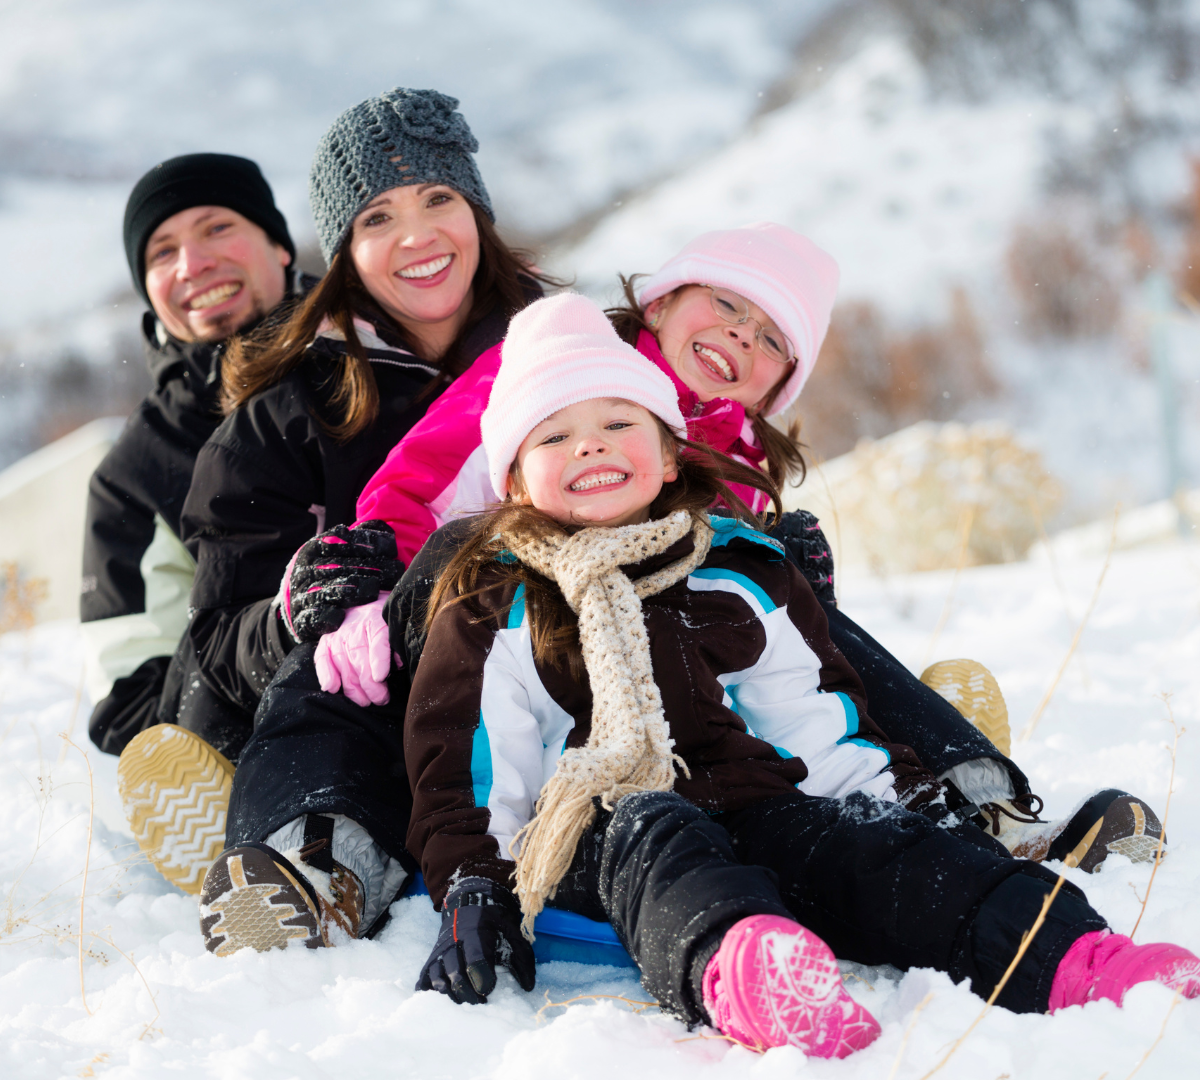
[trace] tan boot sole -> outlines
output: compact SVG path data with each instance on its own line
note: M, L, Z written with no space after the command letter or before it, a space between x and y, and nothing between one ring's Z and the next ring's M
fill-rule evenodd
M200 904L201 928L208 950L219 956L228 956L245 947L261 952L297 944L312 948L326 944L320 925L320 915L307 890L281 857L260 845L247 845L231 849L218 859L207 876Z
M976 661L965 659L940 661L928 667L920 677L920 681L932 689L951 704L974 726L991 741L1006 758L1011 755L1011 732L1006 704L996 680L986 668Z
M207 870L224 848L224 838L234 767L226 758L194 733L175 725L157 725L138 734L122 752L118 766L118 786L127 820L143 854L167 880L189 894L199 894Z

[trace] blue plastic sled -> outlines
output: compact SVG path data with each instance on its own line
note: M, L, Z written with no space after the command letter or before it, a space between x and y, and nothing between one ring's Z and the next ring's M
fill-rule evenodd
M534 955L538 962L565 961L595 965L630 967L636 966L609 923L595 921L575 913L546 907L535 919ZM422 875L418 874L405 896L428 895Z

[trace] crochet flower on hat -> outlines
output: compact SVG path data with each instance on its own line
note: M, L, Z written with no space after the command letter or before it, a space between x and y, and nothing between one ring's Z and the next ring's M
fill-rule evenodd
M462 115L455 111L459 103L457 99L433 90L399 89L383 96L396 112L402 130L411 137L445 145L456 145L471 153L478 151L478 143Z

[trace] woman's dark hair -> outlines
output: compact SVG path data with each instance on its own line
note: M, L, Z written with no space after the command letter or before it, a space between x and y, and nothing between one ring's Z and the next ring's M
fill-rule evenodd
M802 453L803 444L799 442L800 420L792 420L786 432L771 424L766 415L791 373L790 366L764 398L762 408L752 413L747 410L756 439L765 452L768 472L777 487L782 487L797 477L801 483L806 476L806 465ZM617 306L607 309L606 313L619 336L627 343L635 346L640 332L645 330L654 336L654 330L646 323L643 310L636 297L636 280L646 275L636 274L627 278L619 274L625 301Z
M579 680L586 674L578 641L577 618L554 582L520 562L500 560L505 535L529 536L566 535L570 530L536 508L507 501L498 508L481 516L442 572L434 586L425 618L427 633L440 609L454 603L464 602L474 618L486 617L474 598L506 578L525 585L525 600L535 660L558 668L565 657L571 676ZM649 509L652 521L684 509L697 518L713 505L722 502L739 518L760 527L762 522L729 487L730 482L756 488L769 494L777 520L781 512L779 491L767 475L701 443L681 438L656 417L664 448L672 455L678 474L676 480L665 483ZM487 569L493 571L482 586L479 577ZM514 479L520 480L514 464Z
M345 353L341 358L330 403L340 416L317 419L337 441L350 441L373 423L379 410L379 392L368 357L352 322L357 314L385 329L391 327L403 338L402 330L380 309L362 284L349 253L351 234L347 235L321 281L304 300L296 302L274 319L267 320L250 333L233 339L223 360L221 406L226 416L258 393L278 383L298 365L326 318L334 324L345 339ZM473 358L463 353L463 343L475 326L492 310L498 309L510 317L529 303L538 283L558 284L534 268L531 254L507 246L486 214L468 199L478 228L480 259L473 281L472 305L462 329L443 355L432 360L443 372L431 384L462 374Z

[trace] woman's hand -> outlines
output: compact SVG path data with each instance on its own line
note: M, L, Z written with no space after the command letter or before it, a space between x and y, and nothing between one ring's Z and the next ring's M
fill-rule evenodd
M382 613L389 593L381 592L373 602L349 609L338 629L322 635L315 653L315 665L322 690L332 693L340 690L358 706L387 704L389 696L386 680L393 664L388 629Z

